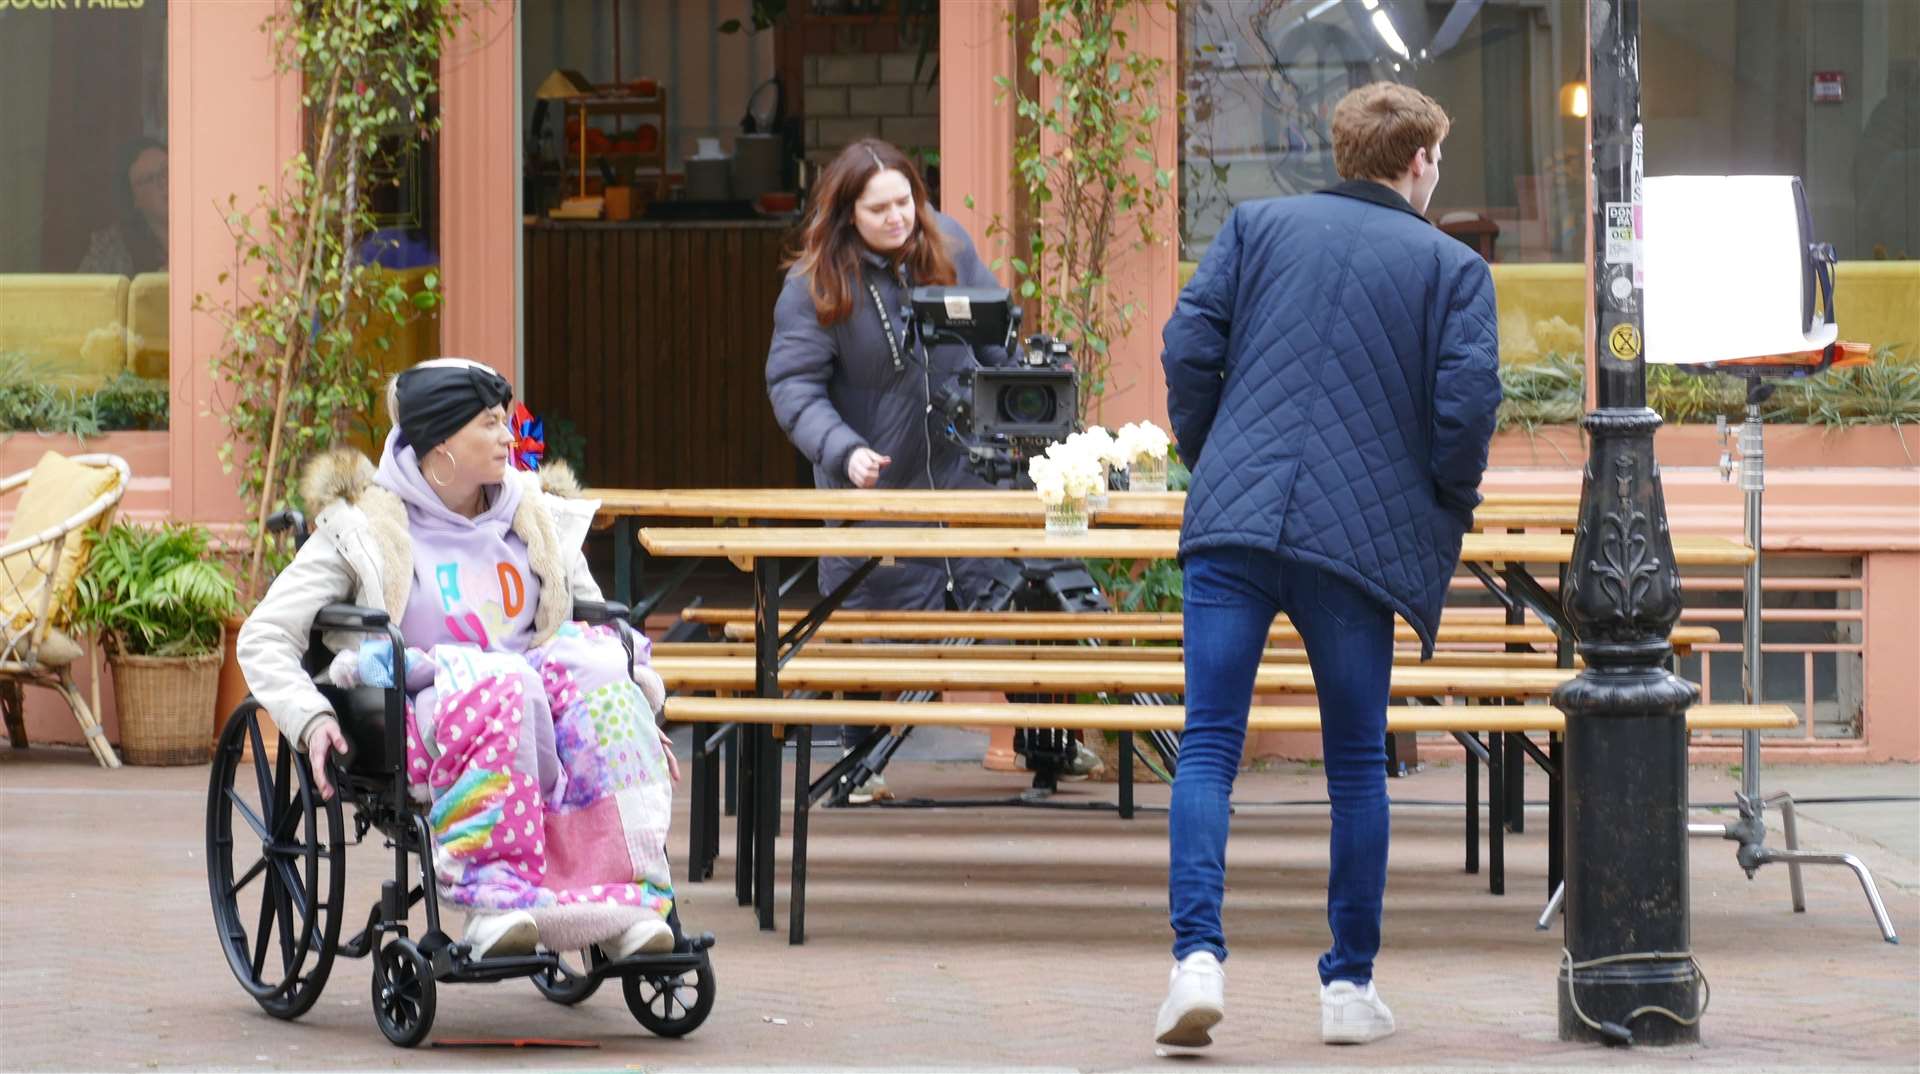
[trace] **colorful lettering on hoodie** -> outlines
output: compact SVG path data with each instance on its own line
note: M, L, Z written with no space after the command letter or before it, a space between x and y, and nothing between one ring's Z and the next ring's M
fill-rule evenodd
M421 473L413 448L397 445L397 434L391 434L378 469L376 482L401 498L406 507L413 550L415 580L401 626L410 646L423 649L442 644L470 645L485 650L524 651L530 641L540 582L530 569L526 544L511 528L524 489L516 480L489 487L490 506L476 518L468 519L446 507Z

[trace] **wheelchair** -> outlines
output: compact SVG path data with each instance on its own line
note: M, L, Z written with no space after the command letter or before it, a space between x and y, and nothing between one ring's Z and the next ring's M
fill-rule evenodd
M229 716L217 743L209 784L205 832L209 889L219 943L239 984L268 1015L294 1020L313 1008L327 983L336 957L373 957L371 993L374 1020L391 1044L411 1048L426 1039L435 1020L438 985L529 978L541 996L570 1006L588 999L607 979L619 979L628 1009L641 1026L661 1037L679 1037L697 1030L711 1011L717 990L709 953L714 935L687 936L675 907L667 917L675 938L672 952L612 961L596 945L573 965L557 953L478 959L442 928L427 818L410 801L405 770L405 693L399 688L322 686L351 748L344 761L328 759L335 796L323 802L303 758L249 697ZM342 943L346 850L376 831L393 855L393 868L361 931ZM330 657L319 640L324 631L384 635L393 645L395 682L404 682L405 647L396 624L381 610L336 603L319 612L307 658L309 673L322 670ZM603 624L628 617L623 605L579 603L574 618ZM305 520L290 510L270 519L269 529L305 540ZM424 902L426 928L417 938L410 934L409 914ZM269 756L263 723L278 740L277 755ZM346 808L352 809L352 839L345 836Z

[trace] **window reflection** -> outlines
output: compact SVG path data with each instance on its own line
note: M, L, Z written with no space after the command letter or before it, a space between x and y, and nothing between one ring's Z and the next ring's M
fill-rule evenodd
M1437 99L1452 117L1447 171L1429 212L1436 223L1498 262L1570 262L1582 260L1585 111L1584 0L1196 0L1180 5L1185 106L1181 132L1181 256L1197 260L1234 202L1317 190L1335 181L1327 126L1333 104L1350 89L1379 78L1413 84ZM1920 5L1900 0L1689 0L1642 6L1643 107L1649 170L1662 174L1787 173L1805 177L1817 233L1833 242L1844 260L1920 258ZM1815 101L1815 73L1839 74L1840 94Z
M0 4L0 258L0 429L86 434L115 429L165 427L167 411L169 304L166 2L151 0L129 8Z

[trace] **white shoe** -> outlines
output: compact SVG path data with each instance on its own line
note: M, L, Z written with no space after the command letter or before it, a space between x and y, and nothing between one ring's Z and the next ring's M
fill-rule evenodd
M470 950L470 957L478 959L532 954L539 940L539 931L535 919L527 911L514 911L470 913L464 939Z
M882 776L878 773L874 773L850 792L847 801L853 805L863 805L880 800L892 800L896 797L887 786Z
M1336 981L1321 988L1322 1038L1326 1044L1364 1044L1384 1038L1394 1033L1396 1026L1392 1013L1379 997L1373 983L1369 981L1364 989L1348 981Z
M659 954L673 951L674 937L671 927L665 919L649 917L636 923L605 944L606 953L615 961L627 959L639 954Z
M1210 951L1197 951L1183 958L1171 971L1169 991L1159 1010L1155 1030L1155 1043L1163 1045L1186 1048L1200 1048L1211 1044L1210 1030L1224 1018L1224 968Z

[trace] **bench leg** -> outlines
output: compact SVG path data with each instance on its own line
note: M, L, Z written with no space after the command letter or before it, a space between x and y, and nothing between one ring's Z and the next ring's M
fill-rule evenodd
M702 882L706 877L708 838L706 828L708 821L706 803L711 787L705 744L708 732L706 726L698 723L691 725L693 737L690 760L688 845L687 860L687 883L694 884Z
M1493 732L1488 737L1489 772L1488 789L1488 874L1489 892L1493 895L1504 895L1504 838L1506 823L1506 743L1504 734Z
M721 847L720 820L721 815L720 784L722 773L721 750L711 750L708 755L708 792L704 800L707 820L704 866L704 877L710 880L713 875Z
M1506 811L1508 831L1517 834L1524 833L1525 777L1528 763L1517 735L1506 735L1507 753L1505 760L1508 784L1506 791L1508 797Z
M739 772L739 764L741 753L742 732L737 728L723 741L724 795L723 811L725 816L732 817L737 815Z
M1118 734L1117 750L1119 769L1117 774L1119 801L1119 815L1121 819L1128 820L1133 819L1135 813L1133 769L1135 752L1133 734L1128 731L1123 731Z
M1565 836L1564 829L1564 774L1563 735L1556 733L1550 733L1548 748L1553 770L1550 774L1549 791L1548 872L1547 887L1550 895L1558 890L1564 875Z
M756 873L754 860L756 827L754 803L758 727L742 724L735 728L732 746L738 777L735 862L736 898L740 906L752 905L754 893L753 884Z
M781 811L780 790L782 742L770 726L755 727L751 736L754 772L752 781L754 806L752 820L755 855L752 864L752 894L759 929L773 931L775 848ZM782 560L762 556L753 563L755 591L755 697L775 700L781 696L778 678L781 632L779 619Z
M796 757L794 788L794 815L792 821L792 850L790 870L789 925L789 945L802 945L805 937L805 898L807 839L811 794L810 760L812 736L812 726L802 725L795 729Z
M1467 750L1465 756L1465 873L1478 874L1480 870L1480 794L1479 761L1477 755L1471 750Z
M629 516L623 515L615 519L613 526L614 558L614 572L613 599L631 608L634 604L634 589L632 577L632 566L635 537L633 533L633 519Z
M754 901L759 928L763 931L774 931L774 886L776 857L775 848L781 815L780 794L782 739L776 736L770 726L757 729L761 753L756 759L755 822Z

